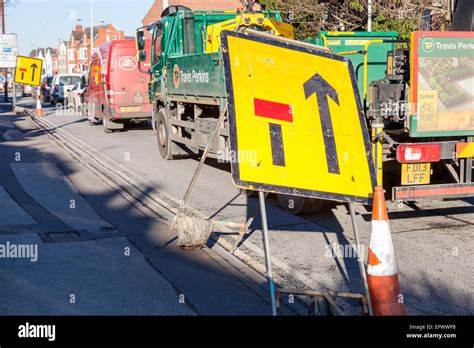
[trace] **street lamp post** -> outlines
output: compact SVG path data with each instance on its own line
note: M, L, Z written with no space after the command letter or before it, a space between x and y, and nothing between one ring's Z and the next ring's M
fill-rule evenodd
M2 20L2 34L5 34L5 2L4 0L0 0L1 22ZM7 102L8 100L8 71L6 67L4 70L4 77L5 81L4 86L4 101Z
M66 41L66 72L68 75L69 71L69 41Z
M93 51L93 43L94 39L93 32L93 2L94 1L90 0L91 7L90 8L90 55L89 55L91 60L92 59Z
M368 0L368 4L367 6L368 12L368 16L367 31L370 32L372 31L372 0Z

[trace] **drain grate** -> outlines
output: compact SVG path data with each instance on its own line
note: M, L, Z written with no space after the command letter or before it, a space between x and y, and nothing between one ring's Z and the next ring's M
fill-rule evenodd
M33 230L32 229L31 227L30 227L12 227L11 230L12 232L17 233L27 233Z
M122 236L122 234L118 233L113 229L115 232L106 233L102 234L92 233L86 230L74 230L51 232L47 232L39 233L41 240L45 243L71 242L78 242L95 240L113 237Z
M81 234L77 231L66 231L64 232L57 232L41 233L40 236L41 240L45 243L67 242L80 240L81 238Z

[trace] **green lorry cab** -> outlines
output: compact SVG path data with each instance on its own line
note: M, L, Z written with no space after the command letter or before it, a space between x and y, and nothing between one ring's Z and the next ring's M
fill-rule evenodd
M151 54L149 93L150 101L153 105L153 114L152 125L156 132L160 154L165 160L188 153L197 153L205 148L221 112L225 112L227 102L222 55L220 48L220 31L225 30L232 30L242 27L252 28L293 39L293 29L291 25L283 23L280 13L276 11L255 12L251 11L194 11L182 6L171 6L165 10L160 21L138 30L136 37L139 61L145 61L146 55ZM209 156L229 161L229 134L226 120L221 128L215 142L209 152ZM144 52L144 42L145 30L150 31L152 38L151 52Z

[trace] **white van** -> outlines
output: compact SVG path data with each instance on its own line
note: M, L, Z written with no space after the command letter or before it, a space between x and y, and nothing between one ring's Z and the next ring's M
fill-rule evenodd
M68 94L74 87L78 82L81 82L81 74L59 74L54 76L52 84L51 97L51 104L54 105L57 103L63 103Z

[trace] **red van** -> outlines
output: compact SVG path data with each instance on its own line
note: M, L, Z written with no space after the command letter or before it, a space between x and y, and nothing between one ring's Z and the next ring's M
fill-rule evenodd
M91 125L97 124L101 119L105 133L109 133L116 129L123 129L127 122L151 119L152 107L149 102L148 91L149 74L139 71L136 55L137 51L134 39L130 40L115 40L99 46L93 55L89 71L89 76L85 99L87 106L87 116ZM148 60L141 64L142 71L147 71L151 65ZM146 40L146 50L150 50L150 40Z

